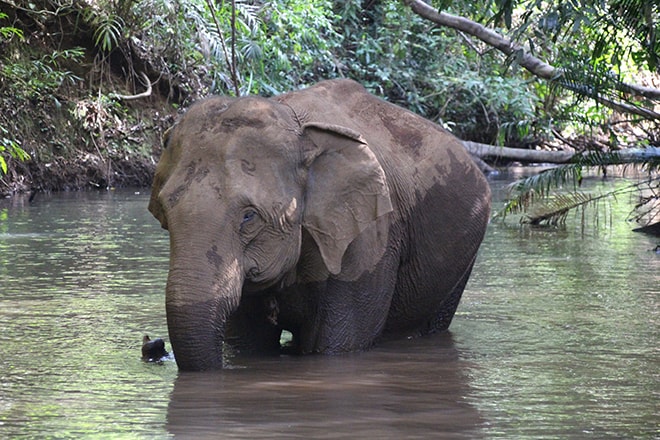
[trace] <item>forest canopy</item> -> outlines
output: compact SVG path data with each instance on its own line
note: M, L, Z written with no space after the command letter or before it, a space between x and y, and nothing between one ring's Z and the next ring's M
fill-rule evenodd
M660 44L657 25L660 12L658 3L645 0L568 1L516 0L440 1L402 0L329 1L99 0L0 0L0 171L5 192L19 181L47 181L50 171L37 164L55 164L61 173L85 174L73 186L147 183L151 175L162 129L172 122L176 110L207 94L272 95L311 84L322 79L345 77L357 80L374 93L437 122L466 141L528 149L582 151L595 149L605 151L659 144ZM27 157L33 166L20 165ZM51 186L62 186L70 176Z

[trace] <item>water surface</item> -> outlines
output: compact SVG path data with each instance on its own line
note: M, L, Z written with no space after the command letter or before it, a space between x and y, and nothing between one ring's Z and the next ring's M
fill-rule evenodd
M457 439L659 438L659 330L660 256L652 251L659 240L630 232L631 225L617 220L610 226L570 217L565 229L532 228L494 222L489 227L479 258L449 333L381 345L368 352L347 355L234 359L231 369L213 373L179 374L173 361L150 365L139 360L142 334L167 338L164 302L168 246L167 235L147 211L148 193L139 191L38 195L32 204L20 197L0 205L0 438L73 438L99 436L122 438L453 438ZM612 207L614 220L626 217L634 200L621 199ZM501 199L503 182L494 181L495 197ZM593 181L589 185L618 185L617 181Z

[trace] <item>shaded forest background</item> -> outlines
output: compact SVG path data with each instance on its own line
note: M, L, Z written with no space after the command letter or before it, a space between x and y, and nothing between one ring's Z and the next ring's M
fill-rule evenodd
M660 40L657 27L660 6L656 0L559 1L523 0L433 1L323 1L103 0L0 0L0 193L149 185L159 156L161 134L191 102L211 94L258 94L269 96L331 78L345 77L357 80L375 94L433 120L466 141L530 150L579 152L593 150L604 152L660 145Z

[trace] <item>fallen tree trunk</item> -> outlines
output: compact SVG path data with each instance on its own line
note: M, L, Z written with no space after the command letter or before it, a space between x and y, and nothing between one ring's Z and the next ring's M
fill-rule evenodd
M486 161L491 162L504 160L528 163L553 163L560 164L569 162L575 153L563 151L553 151L533 150L512 148L496 146L467 141L463 141L463 144L469 153Z
M552 151L520 149L496 146L467 141L463 141L463 144L469 153L487 162L491 163L499 161L515 161L525 163L542 163L563 164L571 162L576 154L566 151ZM616 163L620 164L653 159L660 160L660 147L650 147L642 149L627 149L616 151ZM585 155L594 153L589 151L582 154Z

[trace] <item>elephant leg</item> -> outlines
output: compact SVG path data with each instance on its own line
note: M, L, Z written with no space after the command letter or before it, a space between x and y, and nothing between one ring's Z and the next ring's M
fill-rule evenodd
M321 353L332 354L369 349L383 330L392 294L394 281L390 275L377 269L373 274L369 274L355 283L332 279L299 287L295 297L302 298L306 304L304 316L298 316L293 325L283 322L283 327L292 331L297 351L301 353Z
M317 281L306 281L286 287L279 296L281 312L281 326L293 334L293 342L300 353L339 353L362 350L371 347L382 331L387 317L396 282L396 269L399 260L393 245L388 248L385 241L388 237L389 219L384 218L366 229L353 241L344 254L341 275L319 277ZM318 273L311 268L325 268L317 246L309 234L303 233L301 264L298 268L298 273L306 274L309 280L311 274Z
M278 353L280 348L280 342L281 328L278 324L279 307L277 301L273 295L249 295L243 295L239 308L228 320L226 332L226 342L232 347L243 353Z
M475 261L473 261L459 282L454 288L446 300L442 304L438 312L427 324L421 331L422 334L431 334L447 330L451 322L456 311L472 270Z

